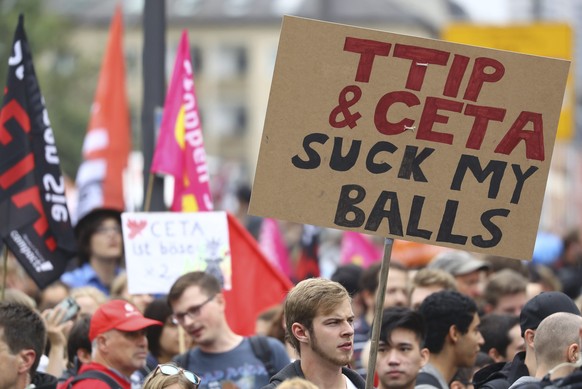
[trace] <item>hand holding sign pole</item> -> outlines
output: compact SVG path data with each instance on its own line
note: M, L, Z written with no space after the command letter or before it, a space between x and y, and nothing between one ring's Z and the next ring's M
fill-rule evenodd
M519 259L531 260L569 67L568 61L450 43L286 16L282 28L249 213L301 223L361 232L386 237L382 276L387 278L392 238Z

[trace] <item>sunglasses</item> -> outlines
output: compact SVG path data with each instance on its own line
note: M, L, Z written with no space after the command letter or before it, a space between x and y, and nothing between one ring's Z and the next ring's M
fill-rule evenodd
M182 374L185 378L197 387L201 384L201 379L195 374L190 371L183 369L171 364L159 364L154 371L153 376L157 375L160 371L163 375L170 376L178 374Z

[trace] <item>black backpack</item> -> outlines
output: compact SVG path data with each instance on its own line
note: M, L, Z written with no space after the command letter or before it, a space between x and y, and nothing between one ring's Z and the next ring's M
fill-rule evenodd
M444 389L449 389L447 388L442 388L442 387L438 379L434 376L433 375L426 372L419 372L417 376L415 386L422 385L429 385L437 388Z
M77 376L68 384L67 389L71 389L78 382L87 379L96 379L104 382L112 389L123 389L115 380L106 374L102 372L94 370L90 370L83 373Z
M248 338L251 344L252 349L255 356L262 362L270 377L274 376L278 371L274 365L272 359L272 352L270 347L266 336L256 335ZM188 366L190 355L190 351L185 353L178 356L174 360L178 365L186 369Z

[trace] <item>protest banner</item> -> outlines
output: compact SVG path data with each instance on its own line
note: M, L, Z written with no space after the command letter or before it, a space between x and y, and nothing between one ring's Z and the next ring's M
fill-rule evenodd
M520 259L531 260L569 66L568 61L463 45L293 17L284 17L249 213L298 222Z
M167 294L174 281L180 276L190 271L205 271L217 277L226 290L231 289L231 258L227 218L226 212L195 212L183 213L175 212L129 213L122 213L122 224L126 264L128 275L128 291L132 294Z
M24 27L24 16L20 15L8 60L9 68L0 115L0 237L38 287L42 289L59 279L77 250L65 193L65 181L61 171L56 142L46 105L37 79L30 47ZM6 267L7 252L3 260ZM1 286L3 295L5 279Z

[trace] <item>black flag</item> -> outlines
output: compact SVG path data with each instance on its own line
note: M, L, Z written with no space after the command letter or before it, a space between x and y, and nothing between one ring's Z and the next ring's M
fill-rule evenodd
M0 235L2 239L38 286L42 289L59 278L64 271L68 261L76 252L75 239L65 198L65 187L54 137L43 97L38 84L29 47L24 28L23 16L21 15L15 32L9 64L8 74L0 116Z

